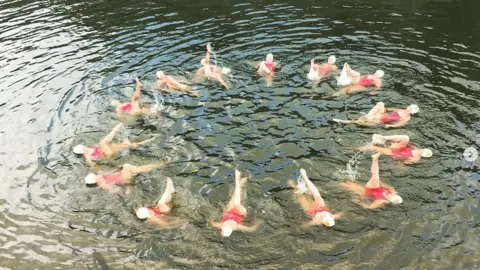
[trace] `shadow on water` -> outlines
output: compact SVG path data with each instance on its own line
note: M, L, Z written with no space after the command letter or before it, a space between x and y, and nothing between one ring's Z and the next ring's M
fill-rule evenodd
M316 269L320 266L332 269L411 269L478 268L480 246L477 240L480 226L478 161L466 162L461 154L468 145L480 148L478 98L480 87L477 18L479 3L475 1L417 1L341 0L325 3L310 1L263 1L254 3L206 1L4 1L0 3L1 84L0 107L2 146L0 153L0 209L4 214L0 219L0 265L7 268L151 269L192 268ZM169 157L173 162L163 169L138 177L136 185L123 189L121 193L110 193L84 186L83 179L88 172L87 163L70 153L76 143L95 144L117 123L110 100L128 100L133 92L135 76L140 76L144 86L140 102L162 105L157 116L130 122L122 129L119 139L138 140L157 136L152 144L124 153L114 160L100 163L106 171L124 163L144 164ZM360 155L350 148L367 143L373 133L409 135L415 145L434 149L434 157L411 166L403 166L383 156L380 162L382 180L396 188L404 199L404 204L373 211L364 210L351 203L351 195L337 187L338 181L348 178L362 184L370 178L370 154ZM346 62L362 73L370 73L381 67L386 73L383 90L378 96L358 95L329 100L323 98L337 90L333 76L315 86L306 80L309 60L324 61L335 53L340 65ZM159 70L193 80L208 41L213 44L218 62L233 69L229 81L234 87L227 91L215 83L206 81L193 85L203 97L154 92L155 72ZM334 228L299 228L308 219L294 201L286 180L298 177L298 168L305 168L332 210L347 212ZM223 238L206 223L209 217L219 220L232 188L235 167L250 177L246 188L247 224L263 219L265 225L255 233L235 233L230 239ZM379 101L396 108L418 103L421 110L406 127L396 130L333 124L331 118L356 118ZM137 220L133 211L140 206L153 205L164 189L166 177L171 177L177 187L173 216L188 217L189 223L174 230L161 230ZM254 71L254 64L270 51L282 65L270 88Z

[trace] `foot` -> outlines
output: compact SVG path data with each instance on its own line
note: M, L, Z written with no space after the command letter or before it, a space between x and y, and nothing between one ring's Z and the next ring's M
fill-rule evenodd
M372 139L372 143L375 144L385 144L386 141L381 135L377 134L373 134Z
M371 158L375 160L375 159L379 159L379 158L381 155L381 153L377 153L371 156Z

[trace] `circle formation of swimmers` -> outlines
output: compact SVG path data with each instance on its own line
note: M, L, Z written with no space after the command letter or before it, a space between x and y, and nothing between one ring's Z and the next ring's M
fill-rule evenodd
M371 178L364 186L351 182L343 182L339 185L359 196L352 201L367 209L374 209L390 203L399 205L403 201L394 188L385 184L380 181L378 161L381 155L391 156L406 163L416 163L423 157L432 157L432 151L428 149L423 149L410 145L409 137L405 135L382 136L374 133L371 145L357 147L356 150L376 152L372 157ZM126 163L118 170L106 173L100 171L95 161L112 158L121 150L135 148L148 143L155 138L137 142L131 142L127 140L121 143L112 143L115 136L122 128L121 122L105 137L100 141L99 146L87 147L79 144L72 149L75 154L83 155L90 166L97 173L89 173L85 178L85 184L90 185L96 185L110 191L114 185L124 185L133 184L136 176L141 173L146 173L166 165L168 161L159 162L138 166ZM305 170L300 168L300 176L296 182L290 179L289 184L293 189L299 204L311 219L306 226L323 225L330 228L335 225L335 220L343 217L343 212L335 213L330 211L315 185L310 181ZM241 224L248 212L242 204L242 189L247 182L247 178L242 178L239 171L235 169L235 188L231 199L225 209L223 217L219 222L214 222L212 218L208 221L212 227L220 229L222 236L228 237L236 230L251 232L256 230L262 224L258 222L252 226L248 226ZM338 123L365 125L382 125L388 128L404 126L419 109L417 105L413 104L404 109L386 108L384 102L379 102L370 111L359 118L353 120L331 119ZM345 63L336 84L345 87L328 98L364 91L375 93L381 89L383 73L381 69L370 75L361 75ZM168 217L172 210L172 201L175 190L172 178L167 178L166 188L161 198L154 207L142 207L136 210L136 216L140 219L154 223L165 228L172 225L172 219ZM136 88L130 102L111 101L118 117L148 115L155 113L155 108L150 108L140 105L139 100L142 85L136 77ZM224 75L230 73L230 69L210 64L211 45L207 44L207 52L197 73L201 77L218 81L225 89L230 89L229 84L223 79ZM195 96L201 95L197 92L191 89L184 83L177 80L161 71L157 71L156 89L171 91L182 91ZM313 58L307 78L312 81L318 81L337 72L336 60L335 56L330 56L327 63L318 65ZM267 85L271 84L273 76L280 65L273 60L273 54L267 54L265 61L259 62L256 66L257 72L267 78ZM391 142L389 146L385 146L386 142Z

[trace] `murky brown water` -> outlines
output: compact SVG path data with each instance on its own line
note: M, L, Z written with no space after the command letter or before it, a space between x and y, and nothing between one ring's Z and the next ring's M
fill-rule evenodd
M0 152L0 266L11 269L215 269L220 268L295 269L477 269L480 265L479 163L464 161L463 152L469 145L480 149L478 97L480 93L478 15L479 3L472 1L408 1L346 0L319 4L311 1L264 1L253 4L244 2L190 1L0 1L0 92L0 134L2 145ZM126 162L143 164L170 156L174 162L164 170L141 176L128 195L120 196L84 186L83 179L88 170L84 161L71 154L72 146L78 143L94 144L117 123L109 100L130 98L136 74L144 81L143 101L154 103L163 97L164 107L159 117L125 127L119 138L145 138L158 133L155 143L102 164L107 168ZM402 193L404 204L373 211L363 210L350 202L350 195L336 186L355 153L349 147L366 143L373 133L409 134L415 144L434 149L434 157L409 167L402 167L386 158L381 159L381 178ZM315 86L305 80L311 57L323 60L334 53L340 63L347 62L363 73L382 68L386 73L383 90L378 96L358 95L332 100L322 98L338 89L333 78ZM153 92L154 74L159 69L191 79L204 55L206 42L212 42L219 62L233 69L230 81L234 89L227 91L216 84L207 82L196 85L202 98ZM346 215L333 229L317 228L305 230L297 226L307 219L293 199L286 180L297 177L300 167L306 168L331 208L346 211ZM248 223L260 218L265 224L259 231L251 234L237 233L229 239L223 239L206 222L211 215L219 218L231 187L235 166L251 177L247 187ZM379 101L398 108L415 102L422 109L405 128L389 130L332 124L331 118L353 118ZM166 231L138 222L133 210L140 205L152 203L160 196L167 176L172 177L178 187L175 215L188 217L190 222L182 228ZM271 51L283 65L270 88L254 73L253 64ZM369 179L369 155L358 155L358 182Z

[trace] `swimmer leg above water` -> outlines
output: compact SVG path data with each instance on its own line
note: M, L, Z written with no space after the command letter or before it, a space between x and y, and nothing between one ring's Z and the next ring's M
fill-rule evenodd
M180 218L175 218L167 216L172 211L173 205L173 194L175 193L175 189L171 178L167 177L167 184L164 192L157 204L154 208L146 207L142 207L136 210L136 216L140 219L144 220L150 223L153 223L163 228L167 228L180 223L185 223L184 219Z
M325 202L321 196L318 190L315 186L309 179L304 169L300 169L301 178L299 178L299 182L296 186L293 180L290 180L289 183L295 190L297 197L299 203L304 210L312 219L310 222L306 223L306 226L310 226L323 225L327 227L333 227L335 224L335 219L340 219L344 214L341 212L334 214L329 210ZM313 197L313 202L309 197L307 193L311 193Z
M121 170L117 170L113 172L107 173L100 172L97 174L92 173L88 174L85 178L85 183L89 185L96 185L106 190L111 190L114 185L126 185L133 184L135 178L138 174L142 173L146 173L158 168L162 167L168 164L168 161L163 161L146 165L138 166L133 165L126 163L122 166Z
M210 65L210 58L211 48L210 44L207 44L207 52L205 58L202 59L201 62L202 67L197 71L197 74L202 76L216 80L222 84L226 89L230 89L229 85L226 83L222 76L222 75L230 73L230 69L226 68L219 67L215 65Z
M396 204L402 203L402 199L393 188L386 185L380 182L379 173L379 166L378 161L381 154L377 153L378 154L372 155L371 178L366 184L367 185L363 186L350 182L346 182L338 184L343 187L360 196L360 198L356 198L352 201L367 209L372 209L377 208L389 203ZM364 202L365 199L369 200L369 204Z
M415 147L409 145L409 136L403 135L384 136L377 134L373 134L372 139L373 144L383 144L388 141L392 141L393 142L390 146L386 147L381 147L373 145L362 146L357 148L357 150L364 151L372 151L387 155L397 159L403 159L405 163L409 164L417 162L423 157L431 157L433 153L430 149L419 149Z
M152 108L141 107L138 101L139 98L141 93L140 91L142 87L142 85L137 76L136 81L136 88L134 93L131 99L131 102L128 102L122 103L117 100L112 100L111 104L116 107L116 113L118 118L120 118L125 114L133 115L135 116L143 114L148 115L152 113L153 113Z
M413 104L409 106L405 109L394 109L386 108L383 102L378 102L368 113L356 120L348 120L334 119L332 120L339 123L350 124L354 124L370 126L382 124L387 128L391 128L403 126L411 119L411 116L419 111L419 107L417 105ZM392 111L392 113L388 113L388 111ZM392 124L386 124L388 123L394 123Z
M82 145L78 145L73 148L73 153L84 156L91 167L96 167L95 160L107 159L113 156L123 149L135 148L147 143L155 139L153 138L139 142L133 143L129 142L119 143L114 144L112 141L113 139L120 130L123 124L119 123L109 134L100 141L100 146L88 147Z
M224 215L220 223L214 222L212 218L208 222L215 228L221 229L221 235L224 237L229 237L233 231L238 230L246 232L251 232L257 230L261 223L256 223L255 225L250 227L241 224L245 217L247 213L246 209L241 203L242 195L242 190L244 186L247 181L247 178L241 178L240 172L237 170L235 170L235 188L234 192L230 201L226 206Z
M198 97L202 95L196 91L192 90L188 88L188 86L177 81L171 76L170 75L166 75L163 71L158 71L156 74L157 78L156 87L156 89L160 90L164 89L173 90L177 90L185 92Z

